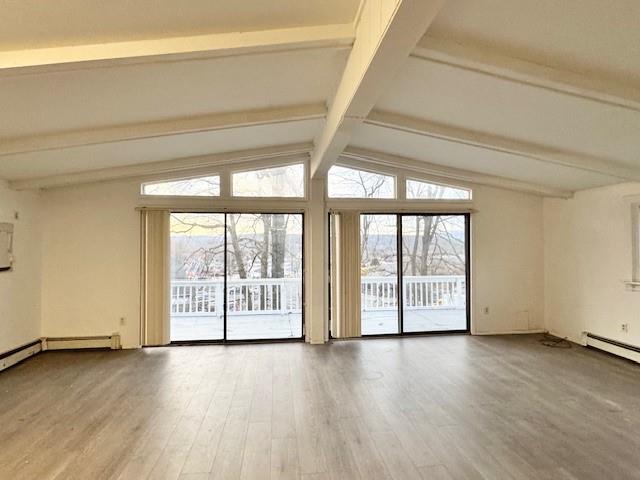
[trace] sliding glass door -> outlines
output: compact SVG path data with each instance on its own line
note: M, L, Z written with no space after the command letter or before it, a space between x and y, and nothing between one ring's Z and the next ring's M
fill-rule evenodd
M361 272L361 323L362 335L376 335L444 332L465 332L469 330L468 293L468 240L469 216L465 214L362 214L360 218ZM402 249L398 259L398 248Z
M300 338L302 334L302 214L267 214L228 214L227 219L228 267L227 272L227 340Z
M303 338L302 282L303 262L303 214L263 213L222 214L218 213L176 213L171 215L171 341L249 340L286 339Z
M398 334L399 330L398 290L397 221L397 215L375 214L362 214L360 218L361 262L361 331L363 335Z
M170 216L171 246L171 294L170 317L171 341L220 340L224 339L224 283L225 261L225 215L204 213L175 213Z
M402 215L402 282L403 298L402 307L403 333L448 331L466 331L468 327L467 316L467 223L465 215Z

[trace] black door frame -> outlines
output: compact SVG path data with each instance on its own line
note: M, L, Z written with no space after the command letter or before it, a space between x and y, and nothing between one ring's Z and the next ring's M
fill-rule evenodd
M407 336L459 334L469 334L471 330L471 219L470 213L431 212L433 213L411 212L360 212L360 215L391 215L396 216L397 227L396 232L398 295L398 333L362 335L362 338L381 338ZM402 218L409 216L462 216L465 220L465 295L466 329L408 332L404 332L404 297L403 286L402 239ZM328 327L330 339L334 338L331 332L331 302L329 302L329 316ZM329 240L329 265L331 265L331 253ZM329 230L331 218L329 213Z
M245 211L201 211L179 210L172 210L169 214L213 214L224 215L224 255L223 264L224 268L223 283L223 339L208 339L171 341L169 345L178 346L220 344L274 343L305 342L305 312L306 308L305 293L305 213L300 211L288 212L281 212L261 211L257 212ZM227 291L228 269L228 242L227 227L228 223L227 218L228 215L241 215L244 214L248 215L263 214L274 214L297 215L301 215L301 252L302 258L301 265L302 269L301 276L302 287L301 290L302 298L301 321L301 336L290 338L256 339L227 339L227 332L228 317L227 306L228 296Z

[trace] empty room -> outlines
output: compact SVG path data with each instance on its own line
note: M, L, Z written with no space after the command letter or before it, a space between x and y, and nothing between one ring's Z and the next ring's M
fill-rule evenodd
M640 479L640 3L636 0L110 0L7 0L0 2L0 480L187 480Z

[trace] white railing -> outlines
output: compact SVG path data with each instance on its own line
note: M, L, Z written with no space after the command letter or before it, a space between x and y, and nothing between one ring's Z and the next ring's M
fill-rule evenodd
M302 309L302 282L300 278L287 278L285 279L235 279L227 281L229 314L268 314L299 313ZM403 281L404 306L408 309L461 309L465 307L466 297L466 284L464 274L453 276L404 276ZM171 284L171 314L175 316L211 316L222 315L224 310L224 282L220 280L173 280ZM398 305L398 287L396 277L363 276L361 286L361 300L363 310L368 311L397 309Z
M288 278L284 279L228 279L227 284L229 314L257 314L290 313L301 312L302 306L302 283L300 278ZM172 280L171 285L171 314L175 316L195 316L199 315L208 316L222 315L224 310L224 281L220 280Z
M465 307L466 301L466 280L464 275L453 275L449 276L403 276L403 304L406 309L461 309ZM364 276L361 283L361 306L363 310L368 311L394 309L398 308L398 286L396 277Z

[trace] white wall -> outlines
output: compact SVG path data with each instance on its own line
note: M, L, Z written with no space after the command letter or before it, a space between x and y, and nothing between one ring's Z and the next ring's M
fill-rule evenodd
M29 192L17 192L9 189L4 182L0 180L0 222L14 223L14 252L15 260L14 269L9 272L0 272L0 352L7 351L32 341L40 337L40 304L41 272L40 268L41 252L41 238L38 194ZM18 220L14 219L15 211L20 215Z
M542 197L487 187L475 187L474 192L474 207L479 211L472 216L473 227L472 232L472 327L474 333L497 333L518 332L544 329L543 221ZM489 307L489 314L484 313L484 307Z
M42 327L43 336L82 336L107 335L120 331L124 348L136 347L139 342L139 285L140 267L139 238L140 232L139 213L134 210L138 196L138 183L128 182L88 185L43 192L43 304Z
M56 189L43 193L44 208L43 317L43 335L51 336L106 335L117 331L121 333L124 347L135 347L139 340L139 214L135 210L138 200L138 182L126 181ZM473 216L473 309L474 331L478 333L521 331L543 327L543 281L542 199L537 196L486 187L475 187L474 203L478 213ZM482 312L483 306L489 306L491 312L486 316ZM123 315L126 319L124 327L118 323Z
M575 341L580 341L582 332L586 331L628 343L640 345L640 293L626 291L622 281L632 279L632 243L630 201L623 197L631 195L640 195L640 183L618 185L579 192L571 200L545 199L544 203L546 319L549 330L561 336L567 336ZM621 332L621 323L629 323L630 329L628 333Z

